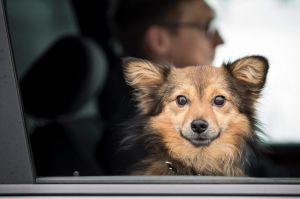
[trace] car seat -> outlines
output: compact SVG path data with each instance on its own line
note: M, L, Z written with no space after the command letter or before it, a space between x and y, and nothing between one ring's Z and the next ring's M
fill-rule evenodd
M38 176L103 175L103 170L96 160L95 153L97 142L99 141L104 124L102 123L99 111L93 108L93 103L105 80L107 68L106 58L102 50L94 41L89 38L81 36L67 36L56 41L34 64L22 80L20 85L21 89L23 105L27 117L27 128L30 134L30 140L37 173Z

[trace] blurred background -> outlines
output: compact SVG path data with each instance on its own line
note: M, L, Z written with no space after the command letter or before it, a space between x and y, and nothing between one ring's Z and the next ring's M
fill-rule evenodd
M262 55L267 57L270 64L270 68L266 86L258 108L258 117L262 121L266 135L264 139L269 142L282 143L300 143L300 137L299 129L300 119L300 106L297 105L300 100L300 92L299 88L300 82L300 65L299 61L300 43L300 1L294 0L248 0L244 1L234 0L209 0L209 2L216 11L217 17L217 25L221 34L225 40L225 44L220 46L216 52L215 64L220 65L225 61L232 60L247 55Z
M43 176L90 175L106 175L110 165L105 165L106 159L98 155L100 142L104 135L103 130L109 125L109 121L117 119L109 114L114 109L121 109L114 105L109 107L100 105L117 103L128 96L127 88L119 90L114 88L122 81L122 77L113 74L122 74L120 58L113 47L113 43L106 16L110 0L94 0L89 2L78 0L28 0L24 1L14 0L5 0L8 24L17 75L19 79L28 130L38 175ZM276 173L266 174L263 169L258 176L300 176L300 172L298 168L300 164L300 133L298 125L300 124L300 89L300 65L299 61L300 43L300 0L206 0L216 12L217 17L215 22L225 43L217 48L214 65L219 66L224 62L248 55L262 55L268 58L270 65L267 83L258 108L258 117L262 123L265 134L263 138L274 150L266 155L278 166ZM119 96L112 99L105 99L109 96ZM120 108L126 109L126 105ZM108 158L113 154L107 154Z

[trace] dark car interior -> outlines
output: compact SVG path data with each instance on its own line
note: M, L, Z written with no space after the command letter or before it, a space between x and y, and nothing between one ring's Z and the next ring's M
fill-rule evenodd
M109 27L107 16L109 9L109 0L96 1L98 0L85 1L77 0L47 1L31 0L27 2L27 9L22 9L24 5L17 0L5 0L8 19L8 26L11 32L11 39L18 77L28 133L36 170L38 176L86 176L123 175L119 167L126 167L132 163L131 156L123 156L117 155L119 147L118 143L121 137L120 124L130 118L134 113L134 107L129 95L130 91L124 80L121 64L121 58L116 47L114 39ZM256 177L300 177L300 144L283 144L266 144L266 148L255 163L249 174ZM36 47L43 43L34 35L43 34L43 30L58 33L48 37L44 47ZM65 30L70 20L77 31ZM67 16L63 8L68 8L71 14ZM45 14L44 18L37 19L36 17ZM27 55L31 55L31 60L28 61ZM26 52L34 49L36 53ZM35 14L29 14L33 9ZM40 23L30 23L36 20Z

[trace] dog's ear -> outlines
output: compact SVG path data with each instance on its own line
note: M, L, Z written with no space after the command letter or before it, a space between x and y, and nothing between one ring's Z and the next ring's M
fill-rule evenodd
M264 86L269 66L268 63L267 59L261 56L249 56L237 60L231 64L227 64L227 68L232 76L239 81L243 82L249 85L254 86L260 89Z
M123 66L124 70L125 78L127 82L134 90L135 99L138 103L138 107L141 112L147 114L153 109L160 94L159 92L161 87L165 81L170 70L170 67L156 64L144 59L132 58L133 57L123 59Z
M153 86L158 85L163 83L167 74L169 71L169 67L164 66L156 64L144 59L134 58L131 57L123 59L123 64L125 75L125 77L130 86L137 89L141 88L145 86Z
M245 89L247 93L251 95L250 97L254 97L253 100L256 100L262 88L264 87L268 70L269 68L268 60L264 57L260 56L248 56L243 58L239 59L232 63L225 64L224 66L230 74L236 81L237 79L237 83Z

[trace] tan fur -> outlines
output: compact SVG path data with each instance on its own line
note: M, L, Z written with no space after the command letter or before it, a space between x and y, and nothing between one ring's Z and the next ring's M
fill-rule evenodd
M138 62L134 62L134 63L129 62L127 67L125 68L126 76L130 81L130 85L135 87L143 85L155 85L161 83L163 80L159 67L155 66L150 62L146 61L142 61Z
M163 66L156 66L151 63L151 62L143 60L140 60L132 62L129 60L125 67L124 67L126 79L129 85L136 89L137 89L138 87L139 91L134 93L136 99L139 103L138 104L138 108L141 112L145 113L149 111L151 108L149 104L151 101L149 103L149 95L152 94L148 92L149 88L149 87L156 86L162 84L164 80L163 75Z
M226 130L221 133L220 137L213 141L209 146L197 147L192 144L187 140L182 138L182 137L176 129L169 127L175 126L174 123L179 123L180 118L175 114L172 118L172 113L168 112L168 107L164 112L150 120L150 126L158 132L163 139L164 144L168 151L170 156L175 159L180 159L183 163L183 164L193 168L198 173L205 173L234 176L242 176L244 175L241 168L242 160L244 152L243 149L243 138L250 136L249 133L249 122L243 115L238 113L236 109L230 110L225 110L227 115L214 116L213 112L206 107L205 106L203 114L207 118L212 117L214 118L213 122L218 122L215 117L219 117L220 123L225 123ZM194 115L197 113L197 109L192 109L188 115Z
M212 175L245 176L244 167L248 160L246 159L247 145L246 140L250 140L255 136L253 127L245 113L241 113L239 108L242 99L231 89L234 83L244 84L249 87L238 89L249 89L249 91L245 90L243 95L252 102L247 105L249 110L255 110L254 105L264 84L265 79L268 68L267 61L263 60L259 57L246 57L235 62L227 68L224 66L219 68L208 66L194 66L182 68L173 68L169 71L167 80L163 68L155 66L149 62L143 63L139 62L135 63L133 62L127 65L126 73L128 82L136 89L139 106L142 113L147 113L151 103L148 99L152 92L158 92L145 87L154 86L158 88L165 86L173 88L161 98L163 108L159 114L150 117L144 129L151 129L151 132L159 137L161 146L158 144L150 146L155 148L150 155L141 161L141 165L147 165L137 170L132 174L141 175L172 175L164 162L170 159L176 161L184 174L195 173L201 175ZM194 145L187 137L187 133L191 133L191 122L198 119L205 120L210 124L206 132L213 137L211 142L207 145ZM176 101L176 98L181 95L186 96L188 100L188 104L180 107ZM225 103L221 107L213 103L214 98L221 95L225 97ZM230 83L229 76L233 78L236 82ZM175 175L180 173L175 171ZM188 168L185 172L184 168Z
M234 63L235 67L234 71L233 69L233 74L239 79L246 82L256 85L261 84L263 79L263 76L265 68L263 64L258 60L252 59L243 59Z

